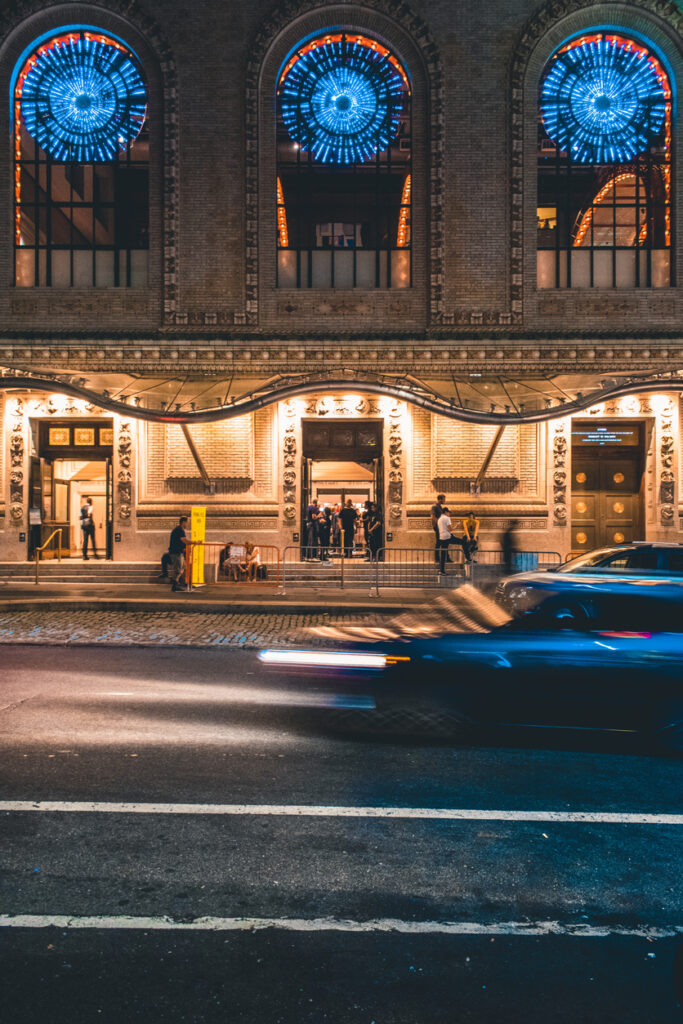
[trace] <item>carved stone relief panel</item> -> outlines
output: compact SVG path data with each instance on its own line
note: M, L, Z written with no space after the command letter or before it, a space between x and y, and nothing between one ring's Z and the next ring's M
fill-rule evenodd
M399 526L402 519L404 496L403 483L404 477L403 421L405 413L405 408L403 403L396 401L391 404L389 412L388 466L388 487L387 494L388 518L394 526Z
M568 519L567 504L567 467L569 450L568 437L569 420L565 418L554 421L553 432L552 467L553 479L553 513L554 525L562 527L567 526Z
M670 395L659 398L656 408L656 424L659 478L660 482L658 498L659 510L659 519L662 526L673 526L675 522L675 506L674 502L675 488L675 440L677 425L675 421L676 411L674 401Z
M8 410L9 414L9 431L10 497L9 516L11 524L17 528L22 527L24 518L25 430L24 403L22 399L15 399L10 401Z
M297 449L296 431L299 411L297 401L289 398L281 407L283 411L283 424L284 428L282 443L283 467L282 489L283 499L283 518L288 525L292 525L296 519Z
M119 421L118 436L116 448L117 496L117 518L124 524L130 524L132 512L132 479L133 441L130 421Z

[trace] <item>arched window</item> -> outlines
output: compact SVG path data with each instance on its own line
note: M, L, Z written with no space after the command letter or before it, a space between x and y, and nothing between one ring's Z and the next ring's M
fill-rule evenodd
M671 238L672 190L672 98L669 78L657 56L643 43L615 32L600 31L578 37L560 47L552 56L541 79L539 102L537 235L538 288L607 288L668 287L672 282Z
M376 39L344 31L333 31L301 43L286 59L277 83L277 181L272 183L277 195L277 285L281 288L403 288L411 286L411 90L407 73L398 58Z
M120 40L92 29L68 29L41 42L18 65L13 86L15 285L20 286L90 287L147 285L149 142L146 126L147 89L139 60Z

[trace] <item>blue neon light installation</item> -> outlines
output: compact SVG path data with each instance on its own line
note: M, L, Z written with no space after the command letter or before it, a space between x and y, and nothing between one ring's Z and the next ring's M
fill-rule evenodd
M387 149L397 133L406 90L405 82L386 54L372 48L368 43L343 37L338 40L325 41L297 57L286 72L281 85L281 113L284 124L291 138L319 162L337 164L363 163Z
M137 137L144 121L146 109L146 89L138 68L125 51L102 37L96 39L70 35L40 49L32 66L21 77L21 112L26 129L41 148L55 160L81 162L110 161Z
M661 132L665 120L667 93L660 65L643 48L625 39L598 37L569 47L555 56L541 85L540 108L546 132L560 150L570 151L573 160L583 163L623 163L648 150L654 136Z

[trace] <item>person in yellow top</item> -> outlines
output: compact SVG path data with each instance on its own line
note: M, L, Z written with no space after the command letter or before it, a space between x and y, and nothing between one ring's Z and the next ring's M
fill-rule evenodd
M480 523L472 511L462 520L463 535L461 541L466 562L471 562L473 553L478 549L478 538Z

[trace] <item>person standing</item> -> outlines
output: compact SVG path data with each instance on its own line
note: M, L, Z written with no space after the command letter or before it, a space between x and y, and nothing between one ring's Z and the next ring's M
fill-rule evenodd
M331 534L332 519L332 515L330 507L326 506L320 511L319 528L320 552L320 560L323 562L329 562L329 550Z
M179 520L179 524L171 531L168 550L170 557L169 575L172 580L172 591L180 591L179 579L184 566L185 556L186 532L185 528L189 519L185 516L181 516Z
M480 523L472 511L462 520L463 536L461 541L465 558L467 562L471 562L473 553L478 549L478 536Z
M341 527L340 520L341 504L337 503L334 507L331 522L331 540L333 548L339 548L341 545Z
M363 536L364 554L366 558L370 558L369 542L368 537L370 514L372 503L370 500L366 500L363 506L363 510L360 514L360 523L362 530Z
M88 540L90 537L93 556L96 560L98 558L95 540L95 531L93 513L93 508L91 498L86 496L83 505L80 510L80 522L82 533L82 552L84 560L88 560Z
M440 541L438 523L439 519L443 513L443 504L445 501L445 494L438 494L435 502L431 509L431 521L435 536L434 560L438 563L440 559Z
M513 519L504 533L502 540L503 558L505 573L511 575L514 569L515 558L518 548L518 535L519 520Z
M346 500L346 504L340 514L341 526L345 557L349 558L353 558L354 539L354 535L358 514L350 498Z
M448 507L443 506L441 515L438 520L437 527L439 535L439 575L445 574L445 568L450 545L453 541L453 530Z
M377 553L380 549L382 542L382 522L381 515L375 502L371 502L368 512L368 538L367 542L371 561L377 558Z
M306 560L316 559L316 552L319 542L319 506L317 500L313 499L307 508L306 517Z

